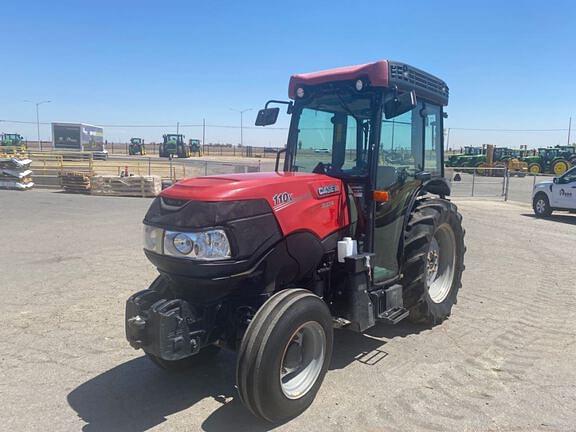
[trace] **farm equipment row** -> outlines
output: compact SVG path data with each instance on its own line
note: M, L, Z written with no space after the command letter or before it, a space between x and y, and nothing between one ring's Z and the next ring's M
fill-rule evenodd
M185 141L185 136L181 134L165 134L163 137L163 141L159 146L159 157L169 157L188 158L196 154L202 157L202 152L200 140L196 139L190 139L187 144ZM143 138L131 138L129 146L129 155L138 155L142 156L146 154L145 144Z
M477 168L480 175L485 174L485 168L498 168L507 169L512 174L525 175L526 173L535 174L542 173L560 175L567 171L570 167L576 165L576 145L566 146L560 146L530 150L526 149L512 149L504 147L495 147L491 145L485 145L481 147L466 146L461 154L451 155L446 163L446 167L461 168Z

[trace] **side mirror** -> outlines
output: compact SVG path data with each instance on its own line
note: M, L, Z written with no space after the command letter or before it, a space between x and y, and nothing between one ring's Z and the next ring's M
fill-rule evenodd
M267 108L259 110L255 123L256 126L265 126L274 124L277 120L279 114L280 108L276 107L272 108Z
M559 182L559 178L555 177L554 179L553 177L553 182L554 184L558 184Z
M413 109L417 104L416 95L414 91L411 91L395 97L384 104L384 114L386 119L390 119L396 117L405 113Z

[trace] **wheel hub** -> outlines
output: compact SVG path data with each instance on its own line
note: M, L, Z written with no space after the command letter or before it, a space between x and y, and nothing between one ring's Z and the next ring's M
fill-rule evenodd
M536 203L536 211L541 214L542 213L544 213L546 205L543 199L539 199Z
M452 288L455 272L456 248L456 244L454 232L449 224L445 223L438 227L430 243L426 261L426 279L429 295L433 302L440 303L444 301L448 296Z
M280 375L280 383L282 391L287 398L292 399L298 399L304 396L313 386L319 377L324 361L325 354L326 336L324 330L320 324L311 320L298 328L290 339L285 349L281 364Z

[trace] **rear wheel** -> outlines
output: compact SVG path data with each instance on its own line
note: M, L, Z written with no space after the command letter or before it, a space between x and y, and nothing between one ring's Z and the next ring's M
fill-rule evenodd
M556 176L564 174L570 167L569 163L565 160L558 160L553 162L552 167L552 171Z
M306 290L300 289L288 289L279 292L270 298L258 311L250 323L242 341L238 355L237 372L237 385L241 400L256 416L271 422L277 422L297 416L311 405L320 387L330 363L333 341L332 319L329 309L322 299Z
M410 321L434 325L440 323L450 315L453 306L457 300L457 294L461 286L461 279L464 268L464 231L461 224L462 218L455 205L443 199L429 199L418 202L410 217L405 235L405 265L403 273L403 285L405 289L405 303L408 307L410 312Z
M546 194L542 193L537 193L533 200L533 208L534 212L537 217L546 217L551 215L553 210L550 205L549 200Z

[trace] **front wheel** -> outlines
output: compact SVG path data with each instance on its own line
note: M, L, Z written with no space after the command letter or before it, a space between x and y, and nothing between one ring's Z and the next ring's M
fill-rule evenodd
M405 288L405 303L410 310L410 321L432 325L440 323L451 314L451 310L457 299L457 294L461 286L462 273L464 269L464 231L461 224L462 218L455 205L445 199L426 199L417 203L410 217L405 234L405 261L402 284Z
M542 172L542 169L539 163L530 163L528 166L528 170L530 174L538 174Z
M286 289L274 295L259 309L249 325L243 338L238 355L237 372L237 386L242 402L255 415L272 423L296 417L311 405L321 385L329 365L332 352L333 334L331 314L324 301L309 291L302 289Z

